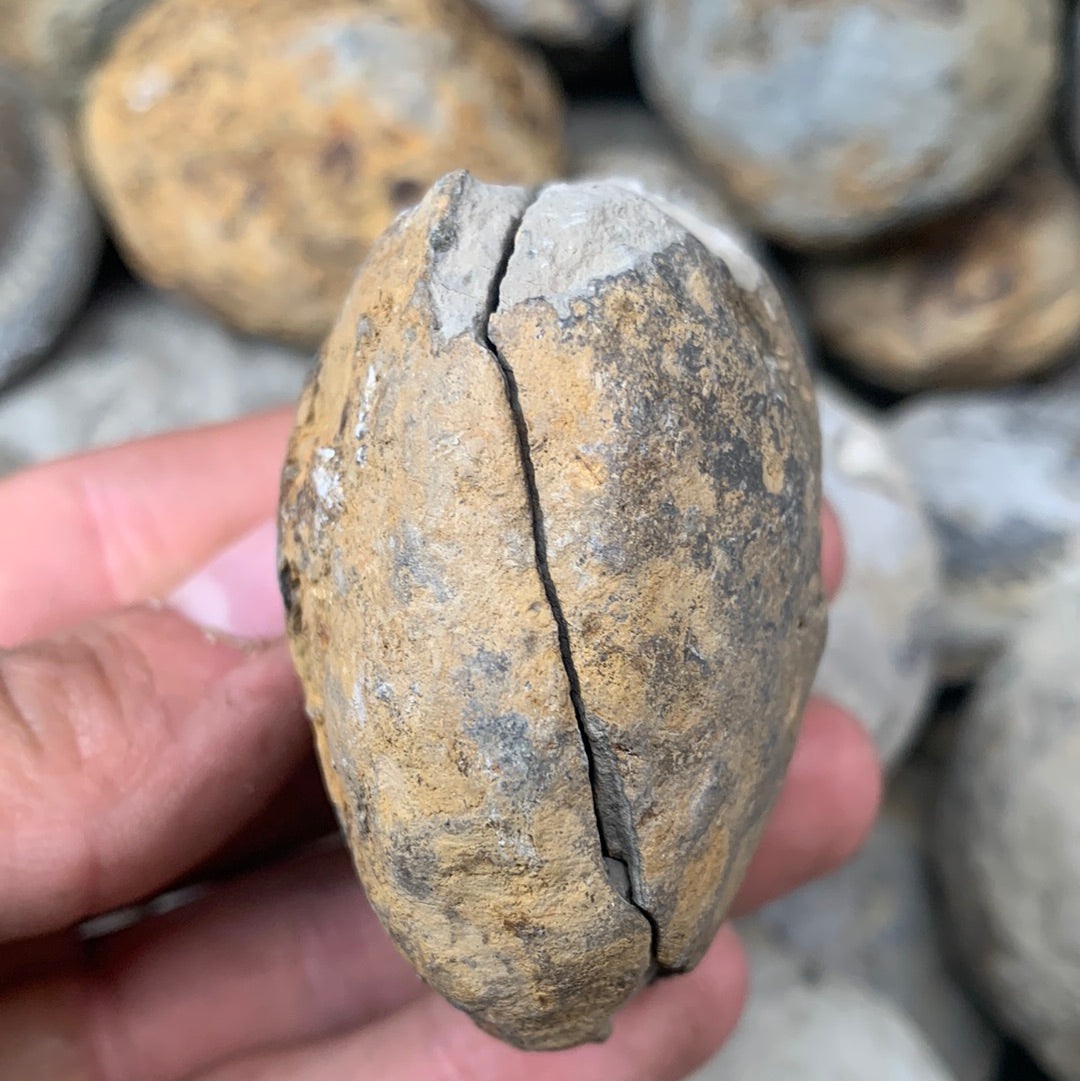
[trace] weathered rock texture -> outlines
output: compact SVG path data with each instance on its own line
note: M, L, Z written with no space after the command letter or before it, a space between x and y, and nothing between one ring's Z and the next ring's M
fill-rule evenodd
M886 0L652 0L644 5L638 43L639 70L648 96L765 232L794 246L821 247L848 245L982 193L1018 158L1047 114L1057 70L1063 6L1057 0L897 3Z
M847 361L868 381L905 392L938 386L986 386L1014 380L1049 369L1080 337L1080 192L1048 142L1027 157L993 193L942 222L900 239L864 258L805 264L800 277L812 321L825 346Z
M437 177L458 166L494 181L532 183L558 174L561 154L561 107L555 85L540 64L499 36L461 0L160 0L131 21L92 83L82 125L85 154L108 215L126 255L140 272L161 287L183 289L242 330L276 336L308 346L318 343L335 320L359 264L372 242L402 208L414 204Z
M845 546L845 571L842 585L831 606L827 642L815 683L815 691L847 709L867 727L885 767L896 765L906 751L922 722L937 672L937 608L942 586L937 540L912 482L879 422L836 387L819 378L817 392L823 451L823 492L840 520Z
M38 92L52 105L66 114L77 108L86 82L96 64L105 56L113 40L132 15L147 4L150 0L4 0L0 5L0 55L27 74Z
M1080 666L1077 662L1077 643L1080 639L1080 576L1074 566L1055 582L979 686L962 722L938 816L939 862L959 949L998 1017L1058 1081L1080 1080L1080 831Z
M747 943L751 966L751 990L747 1007L731 1040L707 1066L692 1076L692 1081L899 1081L952 1081L953 1076L928 1046L910 1021L884 998L865 986L833 974L820 972L815 964L770 943L765 937L750 935Z
M397 221L362 270L301 405L283 481L280 561L292 643L329 784L372 904L402 950L434 987L503 1039L537 1049L605 1037L613 1011L653 972L689 969L705 951L729 905L781 782L825 632L819 561L818 444L809 374L785 335L774 336L723 265L647 200L610 185L555 185L537 193L483 186L460 172L442 180L414 213Z
M886 997L916 1024L920 1032L960 1081L994 1081L1003 1043L957 982L946 962L947 929L942 926L937 890L929 866L928 813L937 791L934 780L920 763L917 771L906 767L893 782L877 825L860 852L844 868L765 907L750 921L821 969L860 981Z
M79 177L65 133L58 121L36 102L23 82L12 72L0 69L0 387L28 369L46 352L85 299L97 268L103 241L96 213Z
M1080 558L1080 461L1075 450L1080 442L1080 401L1077 384L1061 378L1039 390L1015 389L978 393L926 395L900 407L890 416L889 435L928 512L942 549L945 587L939 612L940 650L945 674L954 679L967 679L1000 649L1057 569Z
M133 284L99 295L50 357L49 364L0 397L0 438L29 463L184 427L227 421L245 413L295 402L309 367L308 357L285 347L231 334L210 318Z
M475 0L476 5L485 9L510 33L531 38L555 46L586 48L602 45L626 27L638 0Z

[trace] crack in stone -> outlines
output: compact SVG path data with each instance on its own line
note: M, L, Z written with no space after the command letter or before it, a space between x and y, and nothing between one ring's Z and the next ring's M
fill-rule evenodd
M642 915L650 926L652 967L649 978L665 974L657 962L659 928L655 918L638 900L640 885L640 857L636 844L630 809L618 771L616 760L604 733L592 722L583 702L580 681L571 651L568 626L547 561L546 535L533 462L529 446L528 428L521 405L518 386L514 372L490 335L490 320L498 310L501 290L527 207L514 222L502 258L493 275L482 339L500 370L517 437L530 513L537 571L556 626L561 660L568 682L571 701L587 764L597 830L606 872L611 887Z

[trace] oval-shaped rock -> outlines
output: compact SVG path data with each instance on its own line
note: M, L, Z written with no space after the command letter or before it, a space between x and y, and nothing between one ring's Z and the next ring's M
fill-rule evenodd
M941 547L945 588L939 610L940 654L945 675L957 680L968 679L1001 649L1048 581L1063 566L1080 559L1080 461L1075 450L1080 442L1080 401L1075 376L1065 376L1037 389L923 395L897 408L889 417L889 435L930 517Z
M691 1081L866 1081L952 1081L954 1077L930 1048L909 1019L884 998L867 987L832 973L824 973L812 962L770 943L765 936L747 935L751 990L747 1005L731 1040L708 1065L692 1076Z
M371 903L399 946L429 983L492 1032L521 1047L556 1048L606 1036L613 1012L653 973L687 970L703 955L729 905L781 783L825 632L819 561L818 441L809 375L787 332L774 335L720 261L649 201L610 184L552 185L535 196L454 174L383 237L359 276L302 401L283 480L280 559L292 646L327 777Z
M39 94L66 115L79 106L85 84L93 69L105 55L116 36L129 19L151 0L4 0L0 7L0 55L27 74Z
M1046 117L1056 80L1063 11L1059 0L897 3L881 0L645 0L638 41L638 67L647 94L765 233L796 247L843 247L981 194L1019 157Z
M815 691L847 709L867 727L885 767L893 767L905 753L924 718L937 670L937 612L942 586L937 541L916 490L886 432L873 416L833 385L819 377L816 388L822 437L823 493L838 516L845 541L845 572L841 587L830 608L827 642L815 682Z
M805 263L799 276L812 322L826 348L849 363L867 381L903 392L941 386L981 387L1015 380L1047 370L1080 340L1080 193L1056 152L1047 142L1025 159L996 191L946 220L897 240L866 257Z
M603 45L626 27L637 0L474 0L478 6L488 11L505 30L517 36L530 38L556 47L593 48Z
M332 326L360 262L371 244L402 208L414 204L436 178L459 166L489 180L530 184L558 174L561 156L561 106L555 83L539 63L499 35L461 0L315 0L299 5L289 0L160 0L131 21L92 83L82 125L85 156L125 256L153 283L189 293L239 329L314 346Z
M1003 1025L1024 1044L1057 1081L1080 1081L1080 849L1080 667L1076 658L1080 635L1080 575L1075 564L1050 584L1003 654L986 674L963 716L938 815L938 861L957 942L971 972Z
M903 1011L960 1081L995 1081L1003 1042L955 978L942 945L947 941L937 888L929 864L930 833L927 813L937 796L937 778L921 761L906 767L892 782L882 812L869 838L852 860L838 871L766 906L750 920L770 933L776 940L825 971L854 979L874 989Z
M210 318L140 286L129 284L99 292L43 368L0 397L0 431L4 440L28 464L177 429L227 421L251 412L296 402L311 359L284 346L234 335Z
M95 209L82 183L62 124L37 102L15 73L0 69L0 302L0 387L27 370L43 357L86 298L99 264L103 240Z

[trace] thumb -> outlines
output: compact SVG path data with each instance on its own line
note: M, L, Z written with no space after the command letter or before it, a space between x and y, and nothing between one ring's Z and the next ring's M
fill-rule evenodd
M37 936L148 895L204 859L269 801L311 747L297 683L284 643L255 645L217 638L175 610L142 606L100 617L60 634L0 654L0 940ZM229 597L207 592L206 584L186 590L186 607L229 609ZM243 574L217 576L223 581L242 582Z

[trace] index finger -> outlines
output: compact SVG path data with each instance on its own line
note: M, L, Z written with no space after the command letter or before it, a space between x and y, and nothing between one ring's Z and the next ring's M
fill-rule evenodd
M167 594L198 566L258 524L274 516L286 440L295 413L291 407L226 424L165 435L41 466L0 481L0 648L42 636L99 613Z

